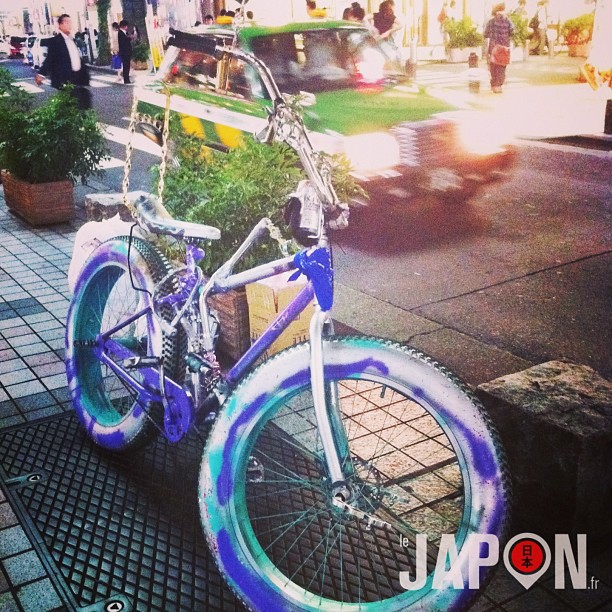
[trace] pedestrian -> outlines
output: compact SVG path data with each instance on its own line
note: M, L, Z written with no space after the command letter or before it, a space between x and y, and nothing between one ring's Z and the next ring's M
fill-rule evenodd
M394 45L393 35L403 27L394 13L394 4L392 0L384 0L380 3L378 12L365 17L365 21L371 28L376 37L380 39L388 41Z
M207 14L204 18L204 24L207 25L213 25L214 23L214 19L213 15L209 14Z
M119 53L119 44L118 40L119 30L119 25L117 22L113 22L111 26L110 39L111 52L112 56L111 61L111 68L117 71L117 77L116 82L120 82L123 80L122 73L122 65Z
M505 3L499 3L494 6L492 10L492 17L485 26L484 36L488 41L488 59L491 78L491 88L494 93L502 93L502 88L505 82L506 68L510 60L510 42L514 29L512 21L504 14L505 8Z
M548 44L547 35L548 13L548 4L547 0L539 0L537 4L537 11L529 22L529 26L533 31L530 42L530 54L537 55L545 54Z
M123 83L126 85L130 85L130 80L129 76L131 63L132 51L132 46L130 37L128 33L129 22L124 19L119 22L118 42L119 54L122 64Z
M89 82L89 73L86 65L82 60L79 50L71 34L72 22L69 14L63 14L58 17L58 25L59 33L49 40L47 56L34 79L39 86L43 81L43 75L49 77L51 81L51 86L58 90L69 84L73 86L72 92L77 101L79 108L85 110L91 108L91 94L88 88Z

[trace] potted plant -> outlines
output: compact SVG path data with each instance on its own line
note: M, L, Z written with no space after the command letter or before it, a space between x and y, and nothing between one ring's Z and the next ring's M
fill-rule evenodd
M283 218L283 208L290 195L305 176L295 152L284 144L263 145L247 138L241 146L226 153L214 152L206 148L200 137L184 135L174 135L175 159L178 163L169 166L164 177L163 203L172 215L179 219L212 225L221 229L221 239L210 244L201 265L204 272L209 275L230 257L261 218L269 217L285 236L289 232ZM248 310L244 290L213 297L213 307L217 310L221 323L220 349L232 357L238 358L250 345ZM343 158L333 157L332 162L332 174L339 198L347 202L356 197L361 197L365 194L349 174L349 167ZM252 248L236 268L255 266L283 256L276 240L269 238ZM159 181L159 170L156 166L155 172Z
M452 63L467 62L469 57L470 53L475 53L480 56L481 49L483 42L483 36L478 30L477 26L469 16L465 16L459 20L447 19L444 23L444 29L447 35L448 42L447 55L448 61Z
M561 33L568 47L568 55L571 57L588 57L590 42L592 38L593 31L594 17L594 13L588 13L578 17L565 21L561 28Z
M528 25L529 20L519 13L517 12L513 12L508 15L514 27L512 38L513 49L512 56L512 61L523 61L528 58L529 52L528 43L534 31Z
M149 54L149 45L143 42L139 41L133 44L132 53L132 68L136 70L146 70L148 66Z
M43 104L35 108L28 104L15 108L18 98L9 103L3 100L0 104L0 162L5 199L9 209L33 225L42 225L67 221L74 216L73 185L78 177L83 181L93 175L101 175L100 162L108 157L105 139L94 111L82 111L78 109L76 100L68 89L60 91Z

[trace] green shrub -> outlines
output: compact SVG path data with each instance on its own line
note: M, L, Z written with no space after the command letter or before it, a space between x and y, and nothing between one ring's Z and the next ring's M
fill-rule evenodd
M296 153L286 145L275 143L271 145L259 144L249 137L242 146L225 153L214 152L206 148L200 138L183 134L174 136L176 165L169 165L164 178L163 202L171 214L179 219L215 226L221 230L221 240L212 242L201 265L205 273L211 274L232 255L262 217L269 217L285 236L289 235L283 216L283 208L290 194L305 176ZM349 174L350 168L345 158L331 155L332 176L339 198L349 203L354 197L363 197L365 193ZM278 243L269 237L253 248L241 261L236 270L249 268L282 256ZM156 166L154 184L159 185L159 170Z
M528 25L529 20L518 13L510 13L509 18L512 22L514 26L514 31L512 37L513 44L517 47L523 47L526 41L530 39L532 32Z
M143 42L134 42L132 49L132 60L144 63L148 61L150 52L149 45Z
M70 179L74 183L78 177L83 180L92 175L100 176L102 172L99 167L100 162L108 157L106 143L94 110L82 111L78 109L76 100L68 89L60 91L39 107L32 109L26 103L20 110L13 112L0 109L0 165L17 177L31 183L45 183Z
M567 45L573 45L586 44L591 40L593 31L594 19L594 13L588 13L564 22L561 28L561 34L564 38Z
M469 16L465 16L459 20L447 19L444 23L444 28L448 35L448 44L449 48L458 48L477 47L483 44L483 36L478 30L476 25Z

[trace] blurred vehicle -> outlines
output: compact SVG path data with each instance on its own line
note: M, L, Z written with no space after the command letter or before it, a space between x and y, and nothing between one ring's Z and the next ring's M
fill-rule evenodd
M5 54L10 55L11 51L11 46L9 40L0 37L0 54Z
M411 193L422 191L461 198L469 196L480 186L504 173L514 156L514 151L500 131L472 113L458 110L455 106L411 82L398 62L396 51L375 40L364 25L341 21L312 21L276 27L244 24L234 30L232 26L205 26L186 32L172 30L164 60L158 73L137 90L141 132L160 140L166 87L170 94L170 109L180 117L184 130L201 136L212 149L223 150L238 145L247 135L260 132L267 124L267 108L272 104L269 93L252 67L238 58L222 54L222 48L233 46L254 56L266 64L283 94L296 95L303 109L304 120L314 147L329 153L344 153L351 163L356 177L362 181L383 180L407 187ZM211 39L219 51L210 55Z
M48 53L48 44L52 37L37 37L29 50L29 62L35 70L41 67Z
M11 36L9 41L10 47L10 58L16 58L23 57L23 51L22 44L27 40L25 36Z

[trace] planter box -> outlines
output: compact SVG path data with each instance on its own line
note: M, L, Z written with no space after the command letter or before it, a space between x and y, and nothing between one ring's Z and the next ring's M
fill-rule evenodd
M589 55L591 44L589 41L589 43L573 45L568 45L568 57L580 57L587 58Z
M469 57L471 53L476 53L479 59L481 59L481 47L468 47L463 49L457 48L452 48L448 49L447 54L447 61L450 63L467 63Z
M15 214L34 226L55 224L70 221L74 216L73 184L69 181L65 181L39 184L31 184L17 178L5 170L2 170L2 182L4 186L4 194L7 207Z
M233 290L226 293L212 296L208 300L210 307L216 311L220 322L220 334L217 346L218 350L233 359L238 359L250 347L249 322L249 315L246 291Z

